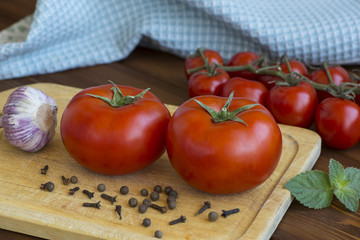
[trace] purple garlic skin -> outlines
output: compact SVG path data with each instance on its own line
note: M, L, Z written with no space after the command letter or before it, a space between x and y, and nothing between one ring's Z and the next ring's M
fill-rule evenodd
M0 119L0 127L4 127L5 136L9 142L11 144L25 151L32 152L36 152L43 148L54 136L57 123L57 114L58 108L54 99L46 95L43 91L28 86L24 86L18 88L10 94L3 109L3 114Z

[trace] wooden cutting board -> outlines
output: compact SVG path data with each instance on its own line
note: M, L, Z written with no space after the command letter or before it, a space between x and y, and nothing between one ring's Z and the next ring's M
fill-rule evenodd
M321 140L315 132L305 129L280 125L283 136L283 148L281 160L272 176L258 188L244 193L227 195L212 195L195 190L184 182L171 167L166 154L153 164L138 172L123 176L106 176L89 171L74 161L66 151L61 140L58 126L54 138L46 148L37 153L29 153L16 149L6 141L3 129L0 130L0 228L51 239L152 239L156 230L162 230L164 239L269 239L292 201L291 193L283 187L290 178L303 171L311 169L320 154ZM135 196L141 202L144 198L139 193L142 188L147 188L150 192L157 183L163 186L171 185L179 194L177 208L162 214L150 208L145 214L138 213L137 208L129 208L128 199ZM58 120L69 101L80 89L56 84L40 83L31 86L42 90L56 100L59 108ZM221 214L221 210L240 208L240 213L224 218L220 216L216 222L210 222L207 217L209 210L198 216L194 216L205 200L212 203L212 210ZM115 212L115 206L100 198L100 193L96 190L98 183L104 183L107 188L106 193L113 196L118 195L116 204L122 205L122 221ZM61 175L68 177L75 175L79 178L78 184L62 185ZM53 193L40 190L40 184L49 181L56 183ZM96 202L101 200L101 209L83 208L82 202ZM186 223L170 226L169 221L178 218L181 214L187 217ZM14 89L0 93L0 107L4 105L8 96ZM80 191L85 189L95 192L95 197L90 200ZM122 185L127 185L131 192L127 195L120 195L119 190ZM141 224L144 217L151 218L151 227L145 228ZM166 195L162 193L156 204L166 206ZM68 190L78 185L81 190L72 196L68 194ZM47 175L41 175L39 170L47 164L49 168ZM176 106L168 106L172 113Z

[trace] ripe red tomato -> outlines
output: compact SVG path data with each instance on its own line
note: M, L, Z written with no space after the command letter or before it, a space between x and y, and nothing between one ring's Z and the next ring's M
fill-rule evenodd
M66 149L75 160L85 167L95 172L114 175L117 174L125 174L137 171L147 166L159 158L165 150L165 133L170 117L169 111L157 97L149 91L144 96L133 103L119 107L113 107L104 101L86 94L92 94L105 97L112 99L114 95L112 85L103 85L84 89L73 97L63 113L61 120L60 129L62 140ZM142 90L127 86L119 86L118 87L125 96L134 96L140 93Z
M355 98L355 102L360 106L360 94L356 94Z
M234 91L234 96L237 97L244 97L252 100L261 104L265 106L268 92L267 88L261 83L259 82L238 77L233 77L235 78L232 78L223 85L222 90L220 96L227 97L231 94L232 91Z
M314 116L316 108L318 104L318 100L317 95L315 90L310 83L303 81L295 86L274 86L269 92L267 100L267 107L274 117L278 123L307 128L311 126Z
M167 151L171 164L179 175L189 184L195 188L209 193L222 194L241 192L254 188L264 182L273 172L278 163L282 148L282 137L279 127L267 109L259 104L252 108L239 113L235 115L245 121L247 125L234 121L215 122L209 113L191 98L181 105L175 112L169 123L166 138ZM224 97L212 96L200 96L195 98L216 111L220 111L228 100ZM256 102L243 98L234 98L228 110L232 111L246 105L252 104Z
M207 74L207 70L202 70L190 76L188 83L188 86L189 96L192 97L203 95L220 95L223 84L227 82L230 78L230 77L227 72L220 69L218 69L215 75L208 76Z
M335 85L339 85L343 82L351 82L350 76L349 75L347 71L343 68L339 66L335 67L329 67L328 69L332 78L333 82ZM321 69L323 70L318 70L313 72L309 77L312 81L323 84L329 84L330 82L327 75L325 70ZM319 101L321 101L326 98L330 97L334 97L329 93L324 91L318 90L317 90Z
M251 63L260 57L258 54L251 52L238 52L240 53L236 53L230 60L228 64L228 66L240 66L247 65ZM229 72L229 75L232 77L240 77L251 80L255 80L256 78L256 74L251 72L252 71L235 71L233 72Z
M274 86L277 81L283 81L281 78L274 76L262 74L258 74L255 79L265 85L268 89L269 90ZM289 63L290 66L292 71L300 74L306 77L308 76L308 71L305 65L301 62L297 60L290 60ZM281 71L287 74L291 73L290 72L286 63L285 62L281 64L280 65Z
M308 71L306 67L301 61L295 60L290 60L289 63L290 67L292 71L300 74L304 76L308 76ZM285 73L289 74L290 72L288 67L286 63L285 62L280 65L282 71Z
M338 98L327 98L321 102L317 108L315 118L315 123L316 129L325 144L333 148L340 149L346 149L351 147L355 145L360 139L360 108L357 104L352 101Z
M200 54L197 50L196 53L193 55L188 56L185 60L184 67L185 74L187 79L192 75L187 72L187 70L203 66L205 65L205 63ZM210 65L212 65L214 63L218 65L223 65L224 63L222 56L216 51L208 49L207 49L203 51L204 56L208 59L209 66Z

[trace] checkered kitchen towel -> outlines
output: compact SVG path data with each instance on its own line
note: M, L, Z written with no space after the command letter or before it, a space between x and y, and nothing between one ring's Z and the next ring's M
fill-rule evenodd
M360 0L190 0L38 0L35 13L10 27L0 32L0 79L12 78L36 74L49 73L79 67L112 62L126 58L137 45L154 48L184 57L199 47L203 47L219 51L227 61L235 53L241 51L253 51L271 58L276 58L286 53L290 58L295 57L310 64L319 64L325 61L338 64L360 64L360 19L359 14Z

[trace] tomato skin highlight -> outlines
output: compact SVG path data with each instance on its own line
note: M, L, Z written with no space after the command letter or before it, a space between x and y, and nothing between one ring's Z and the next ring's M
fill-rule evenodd
M191 186L202 191L215 194L226 194L242 192L257 187L269 178L275 169L281 156L282 144L282 138L280 130L274 119L265 107L259 105L236 115L246 122L248 126L238 122L230 121L215 123L208 112L191 99L181 105L174 114L169 123L166 137L167 151L171 164L179 175ZM221 109L228 98L213 96L200 96L195 98L218 112ZM230 111L255 102L244 98L234 98L230 105Z
M318 100L317 95L315 90L310 83L303 81L301 83L295 86L274 86L269 92L267 100L267 107L274 117L278 123L301 127L305 128L309 128L313 122L316 108L318 104Z
M355 145L360 139L360 108L357 104L352 101L338 98L327 98L321 102L317 108L315 118L315 125L317 131L321 137L323 142L330 147L337 149L346 149L351 147Z
M116 175L125 174L137 171L147 166L159 158L165 150L165 135L168 122L170 118L170 114L168 110L156 96L150 92L148 92L134 103L124 106L116 108L112 107L107 103L94 97L87 95L87 93L106 97L111 99L113 95L112 85L103 85L85 89L74 96L66 108L61 118L60 129L62 140L66 149L69 153L78 163L95 172L112 175ZM140 93L142 90L131 87L117 85L123 94L134 96Z
M235 78L232 78L223 85L222 90L220 96L227 97L229 96L232 91L234 91L234 97L244 97L259 103L265 106L266 104L266 100L268 92L267 88L261 83L259 82L238 77L233 77Z
M207 70L202 70L190 76L188 83L188 90L190 98L202 95L220 95L223 86L226 82L230 80L230 77L227 72L224 71L220 69L216 70L217 75L211 76L206 76Z
M253 52L239 52L234 55L233 55L229 61L228 66L240 66L247 65L251 63L260 57L259 55ZM256 78L256 74L251 72L252 71L232 71L234 72L229 72L230 77L241 77L250 80L255 80Z

